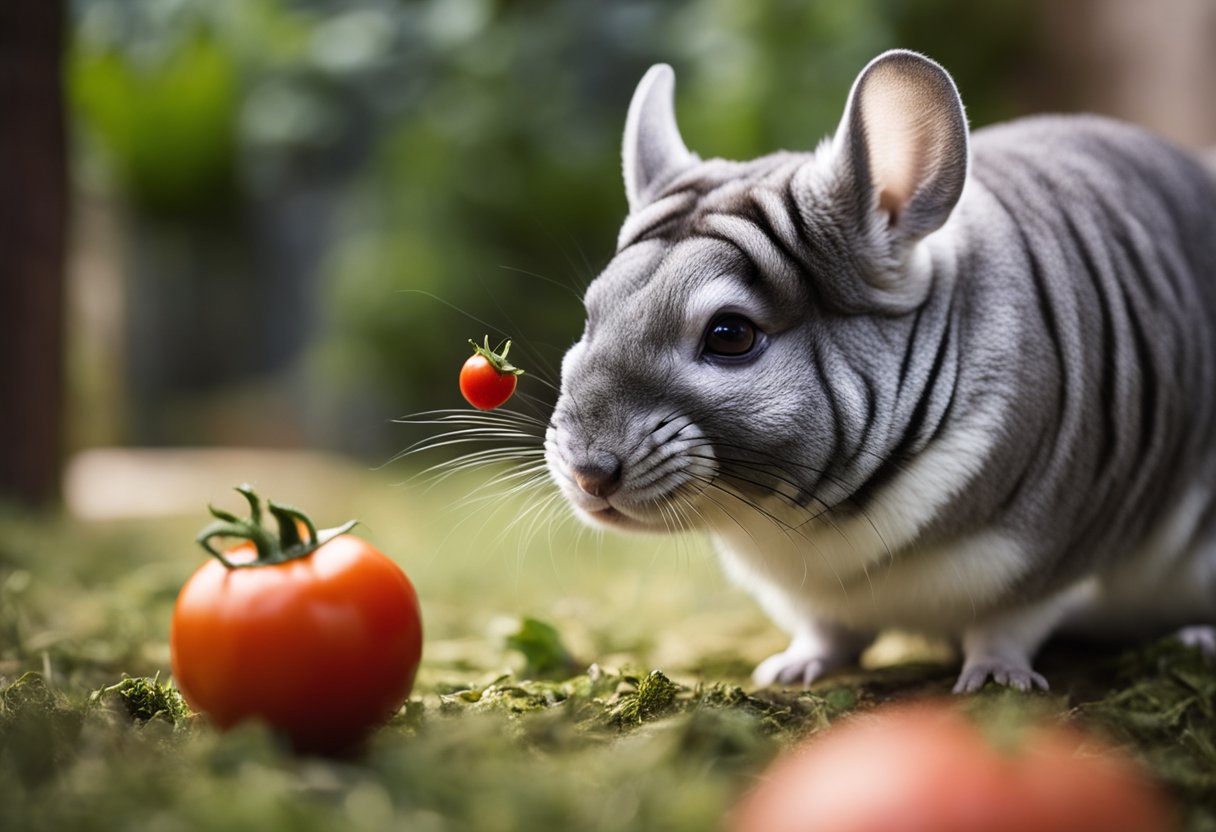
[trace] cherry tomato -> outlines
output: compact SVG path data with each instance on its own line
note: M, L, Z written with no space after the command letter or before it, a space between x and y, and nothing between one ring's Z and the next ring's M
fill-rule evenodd
M730 832L1082 832L1167 832L1175 828L1165 801L1127 757L1069 728L1044 725L1021 726L995 742L952 704L918 703L884 708L846 720L777 761L731 815Z
M319 534L304 514L271 502L268 507L278 520L280 540L260 524L260 499L246 486L239 489L251 503L251 517L244 521L213 508L218 521L202 531L199 540L215 557L197 570L180 591L173 614L170 641L173 676L186 701L222 731L246 720L260 720L285 734L297 751L332 753L352 748L400 708L412 688L422 649L421 617L415 592L407 576L393 561L347 530L351 524ZM209 542L213 537L246 537L250 541L219 553Z
M467 359L461 369L459 380L460 390L467 401L477 409L490 410L499 407L509 399L516 389L518 376L525 372L509 364L507 357L511 344L510 339L497 351L490 349L487 336L482 346L470 340L475 353Z

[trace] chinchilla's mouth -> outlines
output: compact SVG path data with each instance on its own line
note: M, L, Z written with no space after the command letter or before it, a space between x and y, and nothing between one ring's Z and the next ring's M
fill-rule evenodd
M655 446L624 460L621 478L601 490L600 483L593 481L590 487L578 480L559 443L555 428L550 430L546 438L546 463L552 479L579 518L596 527L661 533L690 530L699 526L700 513L694 505L700 491L699 482L707 482L714 472L711 461L706 462L704 450L694 459L685 459L685 444L696 441L696 435L681 439L673 447L673 437L684 431L693 433L693 426L666 421L659 424Z
M609 504L605 508L595 509L582 508L581 513L594 524L619 529L637 531L666 531L670 528L666 525L635 516Z
M618 509L610 505L602 509L584 510L589 517L598 522L610 524L633 523L638 522Z
M638 501L630 501L628 494L612 495L608 498L588 499L568 491L565 495L569 503L583 520L594 526L621 530L663 533L692 530L696 525L686 512L681 513L677 496L681 489L677 488L670 492L660 495L649 495Z

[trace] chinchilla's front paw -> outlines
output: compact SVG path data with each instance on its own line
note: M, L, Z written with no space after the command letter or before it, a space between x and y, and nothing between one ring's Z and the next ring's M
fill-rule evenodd
M791 686L795 685L808 686L831 668L840 664L831 665L820 655L800 653L792 650L788 650L770 656L758 665L751 676L758 687L766 687L776 684Z
M999 659L981 660L974 661L967 660L953 689L953 693L971 693L979 690L990 679L998 684L1026 692L1035 688L1046 690L1050 687L1045 677L1034 671L1028 663Z
M824 674L836 668L854 661L868 640L867 636L820 623L797 634L786 650L768 657L757 666L752 676L754 683L759 687L767 687L775 684L808 686Z
M1049 689L1048 681L1033 669L1033 658L1046 638L1069 613L1092 600L1095 582L1084 579L1048 597L983 618L967 628L962 635L964 662L954 693L971 693L980 689L990 679L998 684L1022 691Z

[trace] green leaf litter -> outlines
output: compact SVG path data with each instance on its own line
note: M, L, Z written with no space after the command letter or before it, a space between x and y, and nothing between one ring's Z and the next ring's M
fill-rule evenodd
M506 638L505 643L507 647L520 653L526 661L523 673L526 677L541 679L564 678L577 670L579 664L565 645L557 628L548 622L529 616L524 616L521 620L518 629Z
M841 670L807 690L754 690L743 673L764 653L729 640L706 641L680 660L652 661L659 648L696 637L707 619L684 625L689 615L724 616L720 600L699 611L705 589L679 597L685 574L659 588L673 609L649 602L629 608L641 621L616 616L617 598L598 572L587 580L606 615L580 605L555 615L520 617L507 646L489 631L506 610L547 608L509 588L494 595L495 576L470 589L477 571L458 563L448 585L414 572L430 628L424 665L409 703L356 754L340 759L293 756L265 727L247 724L221 736L188 709L168 678L167 624L176 590L198 563L193 553L162 567L167 540L189 540L194 521L171 527L93 528L78 534L67 524L22 521L0 538L0 829L18 832L133 829L381 832L392 827L430 832L577 829L594 832L699 831L719 829L726 810L780 751L856 712L912 697L948 695L958 667L930 662ZM1136 646L1053 641L1038 661L1053 690L1029 695L992 686L960 700L995 739L1016 748L1018 726L1033 718L1059 721L1095 732L1138 758L1179 804L1185 832L1216 832L1216 667L1196 651L1165 639Z
M146 722L158 718L174 725L189 718L192 713L179 691L170 683L160 683L158 674L155 678L127 678L115 684L98 689L91 694L88 701L90 705L96 705L105 701L107 697L115 697L121 701L130 717L137 722Z
M83 721L82 709L71 705L66 698L48 686L41 675L33 671L25 673L10 684L0 688L0 779L19 783L29 789L45 783L74 761L77 743ZM0 786L0 798L5 793Z
M80 801L127 820L167 811L210 827L255 822L262 828L329 828L365 810L369 818L426 820L422 828L520 829L578 825L589 829L713 829L714 820L781 749L857 710L920 694L936 695L949 680L951 668L923 668L920 679L893 690L888 671L858 671L845 686L835 680L811 690L756 691L723 682L679 682L662 671L610 671L596 666L561 681L499 676L484 684L420 694L353 759L331 761L290 756L269 732L252 725L220 737L190 713L175 688L154 678L127 678L88 693L58 691L38 672L28 672L0 686L0 826L6 829L106 828L102 824L78 826ZM990 686L965 704L998 742L1029 719L1046 717L1087 727L1126 747L1152 770L1186 808L1186 830L1216 829L1216 670L1192 651L1164 642L1108 657L1104 668L1113 685L1102 694L1081 702L1071 693L1023 694ZM572 797L588 790L629 790L628 824L588 816ZM700 809L660 801L660 788L708 800ZM473 794L483 794L505 814L488 817L467 802ZM255 799L244 790L270 788L277 800ZM244 795L235 805L220 802L231 788ZM183 779L193 784L178 794Z

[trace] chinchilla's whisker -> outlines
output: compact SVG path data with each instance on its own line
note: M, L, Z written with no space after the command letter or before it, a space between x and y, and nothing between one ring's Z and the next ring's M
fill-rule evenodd
M825 469L783 458L769 452L736 442L729 441L722 437L717 436L705 435L705 439L708 444L715 448L740 451L748 455L766 459L783 465L787 464L799 469L821 476L827 473Z
M666 505L660 502L656 504L665 529L668 534L675 534L678 528L674 524Z
M508 533L514 533L526 520L528 524L520 534L520 546L525 549L530 548L536 536L539 526L548 516L556 501L562 498L560 493L554 492L549 495L543 500L533 503L515 516L503 529L500 533L498 541L500 543Z
M680 454L673 452L669 452L643 470L636 473L631 479L634 488L640 492L654 485L674 473L680 470L683 465Z
M468 311L436 294L426 290L409 288L395 290L399 294L414 294L421 295L437 302L459 313L472 321L485 327L487 331L497 333L501 332L497 326L486 321L474 315Z
M499 500L524 494L543 487L548 483L545 462L535 465L521 466L516 470L503 473L472 491L469 496L475 496L479 500Z
M552 411L552 403L547 400L528 392L517 389L514 395L515 399L536 413L536 418L540 419L542 415L546 415ZM550 383L538 378L542 384L548 384Z
M745 482L780 498L793 509L807 514L807 519L796 525L787 524L791 530L801 531L817 520L821 520L834 531L856 552L857 547L837 522L832 511L838 506L831 506L817 497L811 496L807 498L813 504L819 504L819 510L813 510L813 505L804 505L797 500L795 496L788 495L779 489L767 489L763 483L740 475L729 470L729 466L723 466L723 476L728 479ZM889 551L885 541L870 517L864 510L859 508L859 512L871 528L882 545ZM784 483L796 489L798 485L792 480L780 477L774 474L773 478L780 483Z
M572 287L566 283L526 269L500 264L498 268L541 280L563 289L568 292L581 304L582 296Z
M533 461L544 456L544 449L496 447L492 448L469 452L453 458L445 460L430 466L419 473L423 476L433 473L446 472L450 473L472 467L477 467L490 462L509 461L513 460L524 461Z
M483 458L477 455L486 455L492 457L501 453L508 458L514 456L525 457L543 453L543 449L538 449L523 447L511 447L494 447L477 451L471 451L433 464L407 478L405 482L411 482L430 477L435 472L444 470L450 466L462 463L469 460ZM462 442L453 444L465 445L470 443Z
M676 528L679 533L676 538L676 548L677 562L683 565L691 564L690 543L688 543L689 533L693 528L686 516L682 506L673 494L668 500L668 510L671 514Z
M887 541L866 509L850 499L847 498L834 506L826 506L817 516L824 516L827 522L855 552L859 550L833 519L832 512L838 507L846 503L851 503L854 509L865 521L883 548L884 558L889 560L893 558L893 553Z
M813 540L800 533L798 529L791 527L745 496L736 493L716 482L711 486L737 499L741 499L776 525L779 530L792 542L809 546L828 568L845 596L848 597L848 589L832 561ZM808 577L808 567L804 561L802 579L804 584ZM797 540L793 537L797 534ZM754 543L755 538L751 536Z
M738 466L749 466L766 473L780 472L787 476L790 481L797 484L798 490L807 490L812 493L820 482L825 480L842 488L846 487L844 482L830 473L817 467L786 460L769 453L756 450L740 444L713 440L711 446L716 454L720 455L723 460ZM814 475L816 479L808 488L804 477L799 477L791 467ZM740 452L747 456L759 457L759 459L750 459L737 456L727 456L721 453L725 450Z
M739 520L733 515L728 506L713 497L711 491L718 490L734 499L736 496L721 488L711 481L706 481L707 489L701 493L703 497L716 505L728 519L736 525L754 544L759 545L759 542L752 532Z
M538 347L543 346L554 352L560 352L560 348L541 342L519 342L525 353L525 361L531 368L525 373L557 392L557 381L560 377L559 369L546 357ZM540 371L536 371L536 366L540 367Z
M502 545L513 534L517 539L517 549L521 551L530 548L535 538L535 528L546 519L554 505L555 501L561 497L557 494L551 493L531 502L523 509L510 518L495 537L494 546Z
M524 362L533 368L531 371L525 370L525 373L541 381L546 381L545 376L535 372L536 365L532 363L533 359L541 365L546 373L553 376L553 366L540 353L532 349L530 344L517 338L511 340L517 351L524 350L528 359ZM490 298L509 325L517 332L524 332L524 328L520 327L512 315L499 301L495 293L482 281L486 296ZM526 274L532 273L520 272Z
M552 494L546 499L530 503L520 511L515 513L505 522L492 539L491 546L495 548L499 547L512 535L516 536L517 555L521 558L524 551L530 547L531 542L520 528L522 523L530 518L535 518L538 514L543 512L550 501Z
M543 427L547 422L533 416L507 407L499 407L492 411L486 411L463 408L450 408L425 411L404 416L390 421L400 424L417 424L421 425L436 424L452 421L468 420L504 422L524 422Z
M753 486L761 492L779 497L793 509L809 511L808 507L797 501L797 494L800 487L796 480L765 469L761 472L767 475L778 485L788 486L795 491L792 495L779 488L774 488L759 479L744 475L733 469L734 461L711 456L689 453L688 458L717 462L722 476ZM807 498L813 501L821 502L814 496Z
M543 463L503 472L474 489L458 501L457 505L462 507L508 499L542 488L548 480Z
M595 276L596 270L587 259L577 241L568 235L568 239L578 252L582 261L581 265L575 262L568 250L561 240L546 227L544 223L537 222L541 232L547 236L555 248L560 252L570 268L570 275L577 275L581 273L587 276L586 283L579 288L585 291L586 287ZM582 298L580 294L580 302Z
M496 433L491 431L478 430L472 431L450 432L432 437L410 446L397 454L392 461L396 461L443 448L473 444L512 442L519 443L508 447L534 447L536 442L523 442L520 436Z
M738 479L779 497L795 510L807 513L803 522L796 524L781 521L785 527L805 538L804 531L812 522L821 521L839 535L841 540L853 550L860 553L855 544L833 516L833 510L839 506L831 506L814 496L808 498L822 507L817 511L812 511L811 506L805 506L793 497L777 489L765 489L765 484L740 476L736 473L726 472L727 479ZM890 556L890 548L867 512L858 507L858 511L885 550ZM796 484L791 480L777 478L779 482L784 482L796 488ZM863 570L865 565L862 560Z
M547 378L537 375L531 377L546 387L556 393L560 392L559 384ZM519 395L524 395L529 396L538 403L549 404L533 394L524 394L520 393Z
M711 446L723 447L773 458L771 463L766 464L731 458L717 457L718 461L728 475L743 479L737 472L726 471L732 466L741 466L753 468L795 488L797 494L803 488L794 476L784 468L788 461L777 459L770 454L754 451L745 446L733 443L711 442ZM852 549L858 549L834 520L832 510L845 503L851 504L871 529L882 546L886 557L891 558L890 546L867 511L850 497L846 497L834 504L830 504L813 494L808 494L808 498L823 507L820 511L810 512L807 520L801 526L822 518ZM848 490L844 482L812 466L792 463L798 467L816 474L821 478ZM756 487L764 488L763 483L755 482ZM779 490L773 490L780 496L786 496Z
M473 534L474 539L482 539L491 523L500 522L498 533L494 536L492 544L488 547L491 551L501 544L507 529L513 526L522 512L515 512L504 524L502 516L508 507L502 500L488 494L479 496L469 501L469 504L482 504L486 506L485 510L471 513L466 510L461 510L462 517L460 524L464 524L468 518L481 517L481 523ZM467 509L467 507L456 504L453 509ZM534 504L524 509L525 513L533 508Z
M810 546L832 571L842 589L847 593L845 586L834 566L814 541L802 534L798 528L791 526L785 521L778 517L745 493L729 487L718 478L711 479L700 478L707 486L709 490L716 490L747 505L774 525L788 539L797 544ZM759 545L754 535L734 517L727 507L712 498L708 490L703 494L722 509L726 516L736 523L755 544Z
M478 430L465 430L449 432L422 440L408 447L394 456L392 461L398 461L407 457L447 447L476 443L512 441L530 440L524 447L535 445L535 438L529 435L506 431Z
M808 514L808 519L796 525L792 525L784 520L780 523L791 530L798 530L810 523L812 519L823 516L823 512L814 512L812 508L799 502L795 495L788 494L779 488L774 488L759 480L745 476L731 469L730 464L718 458L690 454L691 457L716 461L720 463L719 478L752 487L761 493L777 497L792 510ZM774 474L771 478L779 484L784 484L796 490L799 486L795 481ZM743 489L735 489L740 497L744 496ZM758 507L754 501L748 498L749 504ZM823 503L814 497L809 497L811 501ZM833 523L829 515L826 522Z
M763 459L764 463L751 460L740 460L734 457L729 458L739 463L748 462L754 465L773 466L780 468L790 466L815 475L821 480L825 480L843 489L848 491L848 483L832 474L827 470L819 467L782 458L771 453L734 442L729 442L717 437L707 437L711 445L716 450L721 449L739 451L745 454ZM792 473L786 467L787 473Z
M697 521L702 519L685 492L688 490L686 482L670 492L667 499L669 500L682 532L682 553L684 562L688 565L692 565L692 557L693 547L689 541L691 534L696 532L700 526ZM692 516L697 514L697 520Z
M718 478L711 479L694 477L706 483L709 488L718 490L742 502L761 515L787 534L794 530L789 525L748 495L736 489L730 488Z
M670 499L669 505L676 520L679 528L682 533L686 533L692 531L693 527L686 515L683 509L683 503L678 499L678 495L674 493Z
M444 432L415 443L408 448L433 447L427 443L442 439L466 436L488 441L493 440L516 440L534 443L540 438L534 434L514 428L490 426L479 426L475 427L467 427Z
M544 470L544 463L537 464L533 455L504 454L481 457L465 461L455 460L443 463L435 472L428 469L426 473L430 479L428 490L463 472L512 462L513 467L492 477L474 489L470 494L477 494L497 484L502 478L514 476L520 466L530 465L540 470Z
M703 524L707 521L704 516L696 506L694 502L688 495L684 493L684 488L679 488L671 494L672 499L677 500L686 510L691 512L696 515L699 521ZM691 524L690 528L696 525Z
M737 464L747 464L764 470L770 466L780 468L789 465L816 475L821 479L847 492L851 492L854 488L850 483L824 469L806 464L783 459L770 453L739 444L714 439L712 443L715 447L739 451L766 459L765 463L747 460L731 459ZM858 455L868 454L885 463L889 463L901 470L907 470L902 462L866 449L859 449ZM837 503L842 503L851 499L852 494L841 499ZM819 502L826 504L824 500Z

